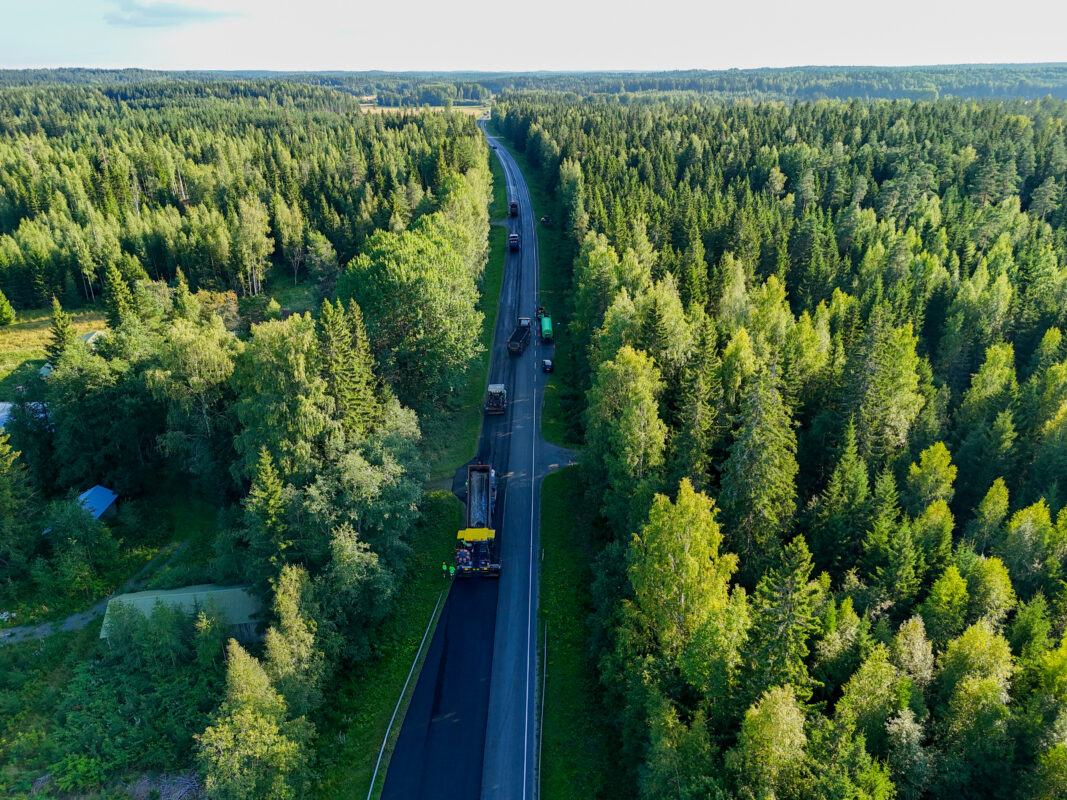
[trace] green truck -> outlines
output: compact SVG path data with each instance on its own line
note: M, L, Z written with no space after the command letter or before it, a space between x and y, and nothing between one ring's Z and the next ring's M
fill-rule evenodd
M546 315L541 317L541 337L543 343L553 343L553 330L551 317Z

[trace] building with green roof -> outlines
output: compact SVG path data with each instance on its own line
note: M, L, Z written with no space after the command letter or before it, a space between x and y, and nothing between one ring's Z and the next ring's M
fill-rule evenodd
M221 586L210 584L203 584L168 590L143 591L114 596L107 604L99 638L109 639L109 628L113 606L120 603L136 610L146 617L152 613L157 603L180 609L191 615L202 609L216 609L230 626L230 636L244 642L253 641L261 638L257 630L258 615L262 608L260 600L248 590L248 586Z

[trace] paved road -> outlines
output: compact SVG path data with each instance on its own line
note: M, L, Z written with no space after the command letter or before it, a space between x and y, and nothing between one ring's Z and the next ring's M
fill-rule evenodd
M519 202L520 216L507 219L507 231L521 234L521 251L507 254L488 382L507 384L509 404L505 416L485 417L477 459L493 464L499 477L495 524L501 541L502 571L501 578L460 580L452 587L421 672L390 763L382 797L388 800L503 798L532 798L536 781L536 635L539 550L538 529L541 478L554 468L571 463L567 451L545 444L540 437L540 411L545 377L540 370L541 358L553 358L552 348L534 340L522 356L509 356L505 345L518 316L533 316L538 304L538 265L534 215L527 186L512 157L500 146L496 152L504 169L508 199Z

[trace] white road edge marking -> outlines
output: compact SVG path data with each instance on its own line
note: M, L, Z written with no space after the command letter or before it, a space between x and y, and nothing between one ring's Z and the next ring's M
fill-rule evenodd
M437 601L419 646L391 719L381 746L367 797L370 800L374 790L380 765L391 731L392 726L403 700L416 665L419 659L428 634L437 614L444 591L443 589L439 594Z

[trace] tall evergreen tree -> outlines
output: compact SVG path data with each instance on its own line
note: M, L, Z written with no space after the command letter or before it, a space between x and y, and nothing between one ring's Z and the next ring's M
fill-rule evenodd
M9 301L2 291L0 291L0 327L13 324L16 320L16 315Z
M134 304L132 295L126 281L115 265L111 264L107 268L104 278L104 299L109 327L114 330L124 323L131 321L134 317Z
M77 338L70 316L64 311L57 298L53 295L52 302L52 318L50 339L45 348L49 363L55 367L66 350Z
M862 541L859 532L866 529L870 510L870 486L866 463L858 454L854 424L850 421L845 433L841 454L825 490L819 498L812 522L812 541L816 564L825 569L831 569L836 576L841 576L855 565L861 553Z
M791 416L772 373L764 370L752 383L742 405L741 425L727 459L720 498L729 531L733 537L732 549L741 555L742 569L750 579L759 574L759 566L770 561L791 527L796 506L796 442Z
M747 660L749 679L747 686L751 696L756 696L774 686L791 685L802 700L810 699L813 685L805 662L809 652L809 639L816 626L815 610L821 589L816 581L811 580L812 564L810 553L802 537L797 535L783 550L781 558L762 577L753 595L753 623Z

